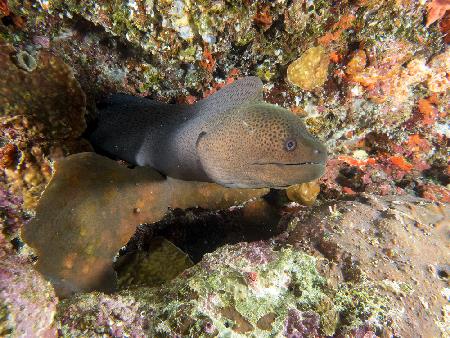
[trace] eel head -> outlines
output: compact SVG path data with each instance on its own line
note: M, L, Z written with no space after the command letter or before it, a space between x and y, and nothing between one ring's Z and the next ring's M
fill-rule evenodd
M223 114L221 118L201 133L197 141L197 152L205 173L215 182L228 187L249 188L259 188L263 187L280 188L299 183L311 181L323 175L327 158L327 152L325 146L309 133L301 119L286 109L273 105L261 102L254 102L234 109Z

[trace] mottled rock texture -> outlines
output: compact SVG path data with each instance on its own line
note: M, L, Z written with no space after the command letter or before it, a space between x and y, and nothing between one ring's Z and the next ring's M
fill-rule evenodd
M0 79L0 127L2 131L1 140L1 166L6 187L14 196L23 200L23 208L30 210L34 208L40 195L51 176L51 160L72 152L76 152L88 148L80 139L82 133L86 127L84 116L86 111L85 104L85 96L73 74L72 69L59 58L46 51L30 53L16 49L0 40L0 62L2 66L2 75Z
M282 221L289 223L290 230L270 241L262 241L225 246L204 257L201 262L172 281L158 288L140 288L120 292L112 296L96 293L78 296L59 303L58 320L62 333L78 336L84 334L153 335L210 336L231 333L241 337L252 335L261 336L303 334L307 335L351 332L357 328L382 334L408 337L420 335L425 337L444 335L448 322L442 312L448 301L442 293L447 284L442 272L449 257L445 242L448 230L450 209L442 205L415 198L377 197L370 194L354 200L331 203L311 209L292 210Z
M3 337L52 337L56 336L56 329L54 321L57 301L51 284L32 268L31 263L27 259L15 255L11 246L1 234L0 237L0 335Z

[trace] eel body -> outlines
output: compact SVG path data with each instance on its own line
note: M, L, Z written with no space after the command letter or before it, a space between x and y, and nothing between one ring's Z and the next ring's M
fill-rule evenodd
M150 166L165 175L180 179L217 183L229 187L249 188L270 187L282 187L316 179L323 174L327 155L325 146L309 133L301 119L286 109L263 102L262 83L257 77L246 77L226 86L207 98L192 105L167 104L124 94L115 94L110 96L104 108L99 111L97 125L90 137L91 142L95 148L133 164L141 166Z

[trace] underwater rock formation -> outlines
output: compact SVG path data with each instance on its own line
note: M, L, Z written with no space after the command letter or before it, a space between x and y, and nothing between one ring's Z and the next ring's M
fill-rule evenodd
M89 295L80 295L60 304L59 313L60 328L65 335L77 335L81 332L72 327L86 327L85 334L111 334L120 330L118 335L162 335L203 336L207 337L228 334L244 337L253 334L264 338L272 334L318 332L320 325L319 315L312 310L321 306L320 304L327 301L326 290L326 280L318 274L313 257L287 249L276 250L268 243L256 242L251 244L245 243L223 247L212 254L207 254L200 264L186 271L183 275L159 289L142 288L122 292L112 296L97 293ZM334 312L333 308L323 310ZM311 318L302 322L301 318Z
M409 197L380 197L366 195L356 200L331 203L287 215L284 221L290 224L288 232L272 240L227 245L204 257L201 262L159 288L138 288L109 295L98 293L80 295L63 301L58 308L59 327L65 335L91 334L193 336L213 336L231 334L241 337L252 335L267 337L275 335L327 335L364 332L379 336L438 336L445 333L445 316L441 313L448 301L441 293L446 288L445 265L448 260L444 234L448 229L450 210L447 206Z
M140 167L130 169L112 160L93 153L80 153L54 162L54 175L41 198L36 211L36 215L25 227L22 232L22 237L35 251L38 258L37 269L53 283L58 295L69 295L74 292L96 290L113 291L116 287L116 279L112 264L112 260L122 246L126 244L140 223L153 223L159 220L167 213L169 208L179 208L200 207L206 209L222 209L245 202L252 198L259 197L267 193L269 189L228 189L215 184L183 181L164 177L150 168Z
M0 233L0 336L5 337L52 337L56 336L56 328L54 324L54 318L56 311L57 298L55 297L53 289L48 281L44 280L42 276L33 269L29 261L23 257L15 255L11 246Z
M170 103L194 103L241 76L257 76L263 80L265 100L301 114L310 131L327 143L330 159L315 206L309 208L293 203L278 205L277 211L286 216L276 229L287 228L292 232L271 238L271 224L264 226L267 235L262 242L231 245L204 257L203 262L212 263L215 285L205 285L212 296L205 300L186 286L183 275L161 287L124 290L111 296L92 292L60 303L57 325L63 335L79 336L108 334L117 336L172 335L193 331L194 335L213 336L220 333L247 336L254 332L269 335L329 334L362 336L449 337L448 276L448 214L441 202L449 199L450 169L448 159L449 125L448 121L450 14L446 1L372 1L291 0L269 1L182 0L105 2L48 0L36 1L0 0L0 34L2 75L0 92L9 98L12 83L20 88L11 116L30 111L29 102L40 108L29 124L20 116L14 125L0 125L0 228L15 245L0 260L14 263L20 276L35 274L27 260L11 258L19 253L27 255L16 233L28 219L52 173L52 160L90 148L75 133L82 130L84 109L88 120L95 118L95 103L109 93L122 92ZM250 293L250 283L266 282L283 299L300 299L303 289L323 292L328 298L318 307L282 309L279 316L268 308L258 320L245 309L236 310L231 300ZM292 257L316 256L318 282L312 290L294 281L292 290L282 282L295 275L293 265L283 272L273 265L247 263L236 267L221 259L243 262L228 252L242 253L244 249L267 253L266 246L280 263L281 251ZM288 66L311 48L321 46L330 60L326 82L310 91L291 84L286 79ZM49 323L54 306L32 301L22 305L22 313L37 313ZM185 272L188 279L205 276L205 266L197 265ZM221 227L222 243L244 241L239 233L227 235ZM41 54L56 62L43 73L39 73ZM9 291L21 290L23 280L7 277ZM195 262L213 247L198 245ZM189 223L174 212L173 228ZM254 268L277 273L258 279ZM11 316L2 310L12 328L22 317ZM247 217L256 216L262 209L258 207L245 210ZM41 245L47 245L53 229L45 231ZM202 242L204 233L197 232L191 246ZM49 284L34 282L41 287L45 295ZM85 215L102 214L102 207ZM90 237L93 243L99 238L97 231ZM423 196L426 200L411 199L407 196ZM34 315L29 323L42 323ZM216 299L230 301L216 306ZM91 230L96 224L84 220ZM16 79L34 79L20 84ZM86 93L86 108L80 89ZM67 140L58 130L67 130ZM55 248L68 243L55 242ZM46 100L48 92L56 95ZM40 330L29 335L40 336Z
M382 307L392 318L392 323L385 334L406 337L421 335L425 337L435 337L448 334L448 318L445 313L448 306L448 300L445 295L448 281L447 272L450 255L447 245L450 220L450 208L448 204L436 203L409 196L394 196L378 197L367 193L353 201L330 202L314 209L312 213L292 215L287 219L294 228L286 241L296 248L324 258L323 272L330 277L328 281L338 286L343 282L356 283L367 278L373 281L378 289L377 294L388 296L389 302ZM347 290L349 295L358 292L358 287L354 284ZM354 302L352 306L355 311L361 304ZM344 320L354 320L351 316ZM377 321L373 318L372 323ZM363 308L358 309L363 312Z
M0 79L0 127L2 131L1 140L2 150L0 154L5 177L5 183L9 191L23 200L23 207L27 209L33 209L43 189L51 177L51 165L50 160L69 153L89 149L85 143L78 141L86 126L84 116L86 111L85 106L85 96L73 74L72 69L59 58L45 51L30 53L24 50L20 51L5 43L0 40L0 63L2 67L2 75Z

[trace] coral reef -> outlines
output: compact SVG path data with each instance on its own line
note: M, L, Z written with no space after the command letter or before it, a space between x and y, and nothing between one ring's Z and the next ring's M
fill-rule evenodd
M430 93L445 93L449 86L449 81L446 76L450 71L450 49L434 57L427 63L425 58L421 57L415 58L411 58L411 44L399 43L384 53L384 58L368 64L366 53L364 50L358 50L348 63L345 72L350 82L356 83L365 88L370 100L379 103L383 103L387 101L391 104L391 111L397 111L402 108L405 109L402 105L410 99L409 97L414 94L412 89L421 83L425 83ZM406 67L401 65L406 63Z
M122 292L112 297L102 294L92 294L88 296L78 296L60 304L58 314L63 334L76 336L82 333L73 327L85 327L84 334L112 334L120 327L121 335L133 334L142 335L150 335L215 336L219 334L233 334L239 337L244 337L251 334L263 337L285 332L287 334L319 332L321 326L319 315L313 311L327 299L325 279L317 273L314 258L288 249L275 251L268 244L255 242L251 245L243 244L222 247L213 254L207 255L199 265L186 271L183 275L159 290L142 288ZM369 287L360 293L370 292ZM360 300L367 303L369 298ZM331 306L327 311L335 311ZM302 296L296 296L297 291Z
M275 335L295 337L303 335L436 337L449 335L448 277L448 208L450 173L448 158L449 63L450 15L447 1L379 1L283 0L271 1L179 0L110 2L45 0L35 1L0 0L0 171L0 335L21 336L53 335L57 326L62 336L157 336ZM165 212L168 206L188 207L198 205L214 209L241 203L249 196L224 195L223 188L193 189L191 183L176 182L177 191L155 186L159 174L109 163L136 183L147 174L157 194L144 196L145 183L119 191L107 178L117 183L124 178L86 172L87 159L72 169L76 177L62 182L55 173L66 155L92 150L81 134L95 119L95 105L109 92L123 92L168 102L191 103L207 96L238 77L257 74L264 82L264 100L286 107L303 117L310 130L328 144L330 159L317 196L317 183L291 187L285 192L271 192L266 198L218 212L195 210ZM38 269L43 257L77 248L82 259L100 251L102 260L80 265L73 254L54 266L66 266L76 280L85 280L83 273L103 274L105 266L112 279L98 285L102 290L115 278L111 258L133 237L120 254L142 256L142 271L146 271L145 257L151 257L149 246L134 250L139 241L164 236L191 257L195 265L168 282L149 289L138 275L127 280L130 288L113 294L85 293L59 303L57 319L53 318L56 301L52 289L29 264L34 258L18 237L18 231L33 217L40 195L48 184L48 193L44 194L34 224L49 220L40 232L26 234L38 248ZM291 69L313 50L320 56L320 65L308 80L313 87L291 84ZM66 231L56 232L58 209L65 211ZM173 206L167 197L185 191ZM115 233L109 225L119 223L123 233ZM86 181L100 190L89 195ZM101 207L115 201L115 210ZM68 224L87 225L83 228L68 228ZM46 206L46 200L53 190L55 194ZM78 192L72 183L81 184ZM139 222L157 222L138 226Z
M36 205L37 200L51 177L51 160L72 152L76 152L88 147L78 140L86 126L84 119L85 109L85 100L84 95L70 68L59 58L47 52L36 52L32 55L25 50L19 51L0 41L0 62L2 66L2 76L0 80L0 123L2 131L1 143L3 147L0 155L7 189L18 198L23 199L23 207L31 211Z
M329 161L326 173L320 180L323 193L330 197L335 197L340 194L354 194L360 192L369 192L383 195L394 194L416 194L431 200L441 200L447 202L449 178L447 161L444 154L447 150L445 138L439 138L432 143L428 141L424 135L418 133L409 136L406 141L400 144L393 143L385 134L370 134L349 150L352 150L351 155L341 155ZM388 155L392 152L396 155Z
M8 13L27 18L24 29L14 29L11 24L1 30L6 41L31 41L32 48L50 49L70 63L88 98L88 111L92 111L95 99L110 91L122 91L151 97L166 101L192 102L207 95L238 75L256 74L267 82L265 97L271 102L279 104L305 114L308 125L327 142L335 155L345 153L347 148L373 131L385 133L393 142L400 143L423 127L423 121L418 121L412 126L409 122L416 114L419 100L436 93L438 97L434 124L421 131L429 142L434 143L444 127L448 98L448 52L444 47L445 31L439 30L446 17L428 26L424 25L424 14L434 8L443 13L441 2L437 1L427 4L420 2L399 2L392 0L334 4L330 1L316 1L312 3L301 1L253 2L249 3L205 0L198 3L182 1L165 1L100 4L95 1L80 3L73 1L50 1L24 5L15 1L8 1ZM328 79L320 86L312 90L306 90L285 84L286 68L291 68L302 54L318 50L324 65L330 61L330 65L321 69L327 69ZM24 36L24 30L32 32L31 36ZM428 161L432 162L438 159L428 157Z
M389 297L388 313L392 316L392 325L384 330L387 335L410 337L419 334L428 337L445 336L448 332L448 320L444 315L447 299L441 295L447 286L447 276L439 272L449 259L449 254L446 244L450 217L448 204L436 203L408 196L394 196L380 197L366 194L359 199L352 201L330 202L309 212L289 216L285 221L295 223L287 241L295 247L324 258L326 263L322 265L322 271L339 287L342 282L352 283L368 278L385 291L376 294L383 294ZM353 311L360 313L366 312L363 304L352 301ZM352 285L345 296L358 295L358 285ZM344 322L358 321L353 314L343 318Z

